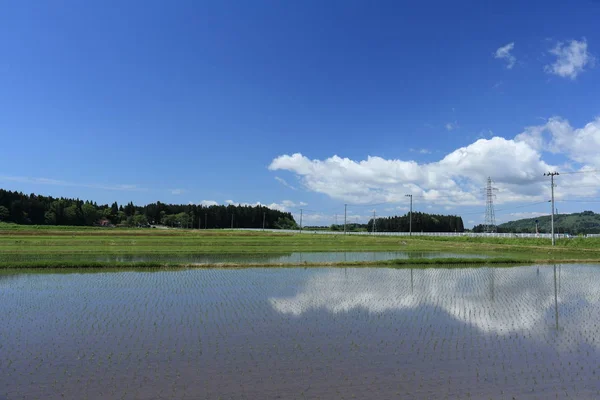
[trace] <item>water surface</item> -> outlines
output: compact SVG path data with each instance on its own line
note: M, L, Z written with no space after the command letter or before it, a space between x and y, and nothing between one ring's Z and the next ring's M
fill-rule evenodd
M75 272L60 274L0 272L0 398L86 398L90 399L121 398L257 399L424 398L435 399L458 398L529 399L566 398L591 399L600 397L600 354L598 350L600 322L599 266L559 266L467 269L306 268L93 273Z
M486 258L486 255L433 252L360 252L296 252L285 254L199 254L158 256L158 260L162 261L196 263L203 264L226 263L261 263L276 264L280 263L291 264L309 263L340 262L381 261L396 259L450 258ZM157 256L131 255L121 256L108 255L97 258L97 261L119 261L123 262L142 261L157 261Z
M114 262L165 262L199 264L234 263L247 264L255 263L274 264L284 263L289 264L343 262L378 261L397 259L449 258L486 258L486 255L436 252L368 252L359 251L355 252L297 252L278 254L188 254L105 254L101 255L93 254L75 254L67 256L71 260L79 261ZM0 257L1 261L17 261L22 262L38 260L41 256L45 260L64 260L66 255L58 254L52 256L46 255L14 255L7 254Z

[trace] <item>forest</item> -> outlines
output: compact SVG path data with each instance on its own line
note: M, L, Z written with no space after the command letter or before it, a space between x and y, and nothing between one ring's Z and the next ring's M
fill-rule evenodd
M420 212L412 212L412 232L464 232L464 227L461 216L429 214ZM375 218L375 231L380 232L408 232L410 227L410 214L400 216L395 216L384 218ZM373 231L373 220L372 218L366 226L369 231Z
M93 226L97 225L120 226L140 226L163 225L175 227L202 229L229 228L263 228L263 220L266 229L295 229L297 225L291 213L270 209L264 206L222 205L203 206L199 205L176 205L157 202L141 206L135 205L131 202L125 205L119 205L116 201L111 204L99 205L94 202L77 199L57 198L32 194L27 195L19 192L0 189L0 221L20 224L41 225Z

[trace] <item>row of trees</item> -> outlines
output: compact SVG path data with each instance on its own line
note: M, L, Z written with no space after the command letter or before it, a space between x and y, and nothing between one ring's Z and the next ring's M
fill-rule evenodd
M463 220L460 216L450 215L444 215L430 214L419 212L412 212L412 232L464 232ZM407 232L410 228L410 214L400 216L395 216L375 219L375 230L379 232ZM373 231L373 218L366 224L369 231Z
M136 206L131 202L125 205L120 205L116 202L104 205L78 199L56 198L32 194L28 195L21 193L0 189L0 221L22 224L91 226L105 221L115 225L137 226L151 224L159 224L176 227L201 228L211 229L232 227L239 228L262 228L264 217L265 228L286 229L295 229L297 225L291 213L273 210L263 206L219 205L210 206L194 205L176 205L157 202L142 206Z

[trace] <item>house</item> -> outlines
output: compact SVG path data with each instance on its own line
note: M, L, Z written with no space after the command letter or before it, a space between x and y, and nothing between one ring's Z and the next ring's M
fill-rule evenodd
M98 226L104 227L108 227L112 226L110 220L106 219L100 219L102 220L98 221Z

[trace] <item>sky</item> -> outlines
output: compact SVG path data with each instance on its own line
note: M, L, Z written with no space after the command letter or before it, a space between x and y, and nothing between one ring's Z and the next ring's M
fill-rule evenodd
M304 225L342 223L346 203L348 222L366 222L373 212L378 216L406 214L412 193L414 211L461 215L467 227L484 222L486 180L492 178L497 222L550 214L550 180L542 174L556 171L557 212L600 211L600 28L600 0L469 2L425 1L142 1L91 2L71 1L41 2L3 1L0 25L0 188L29 193L94 200L100 204L131 201L141 205L157 201L181 204L261 204L292 212L298 221L301 208Z

